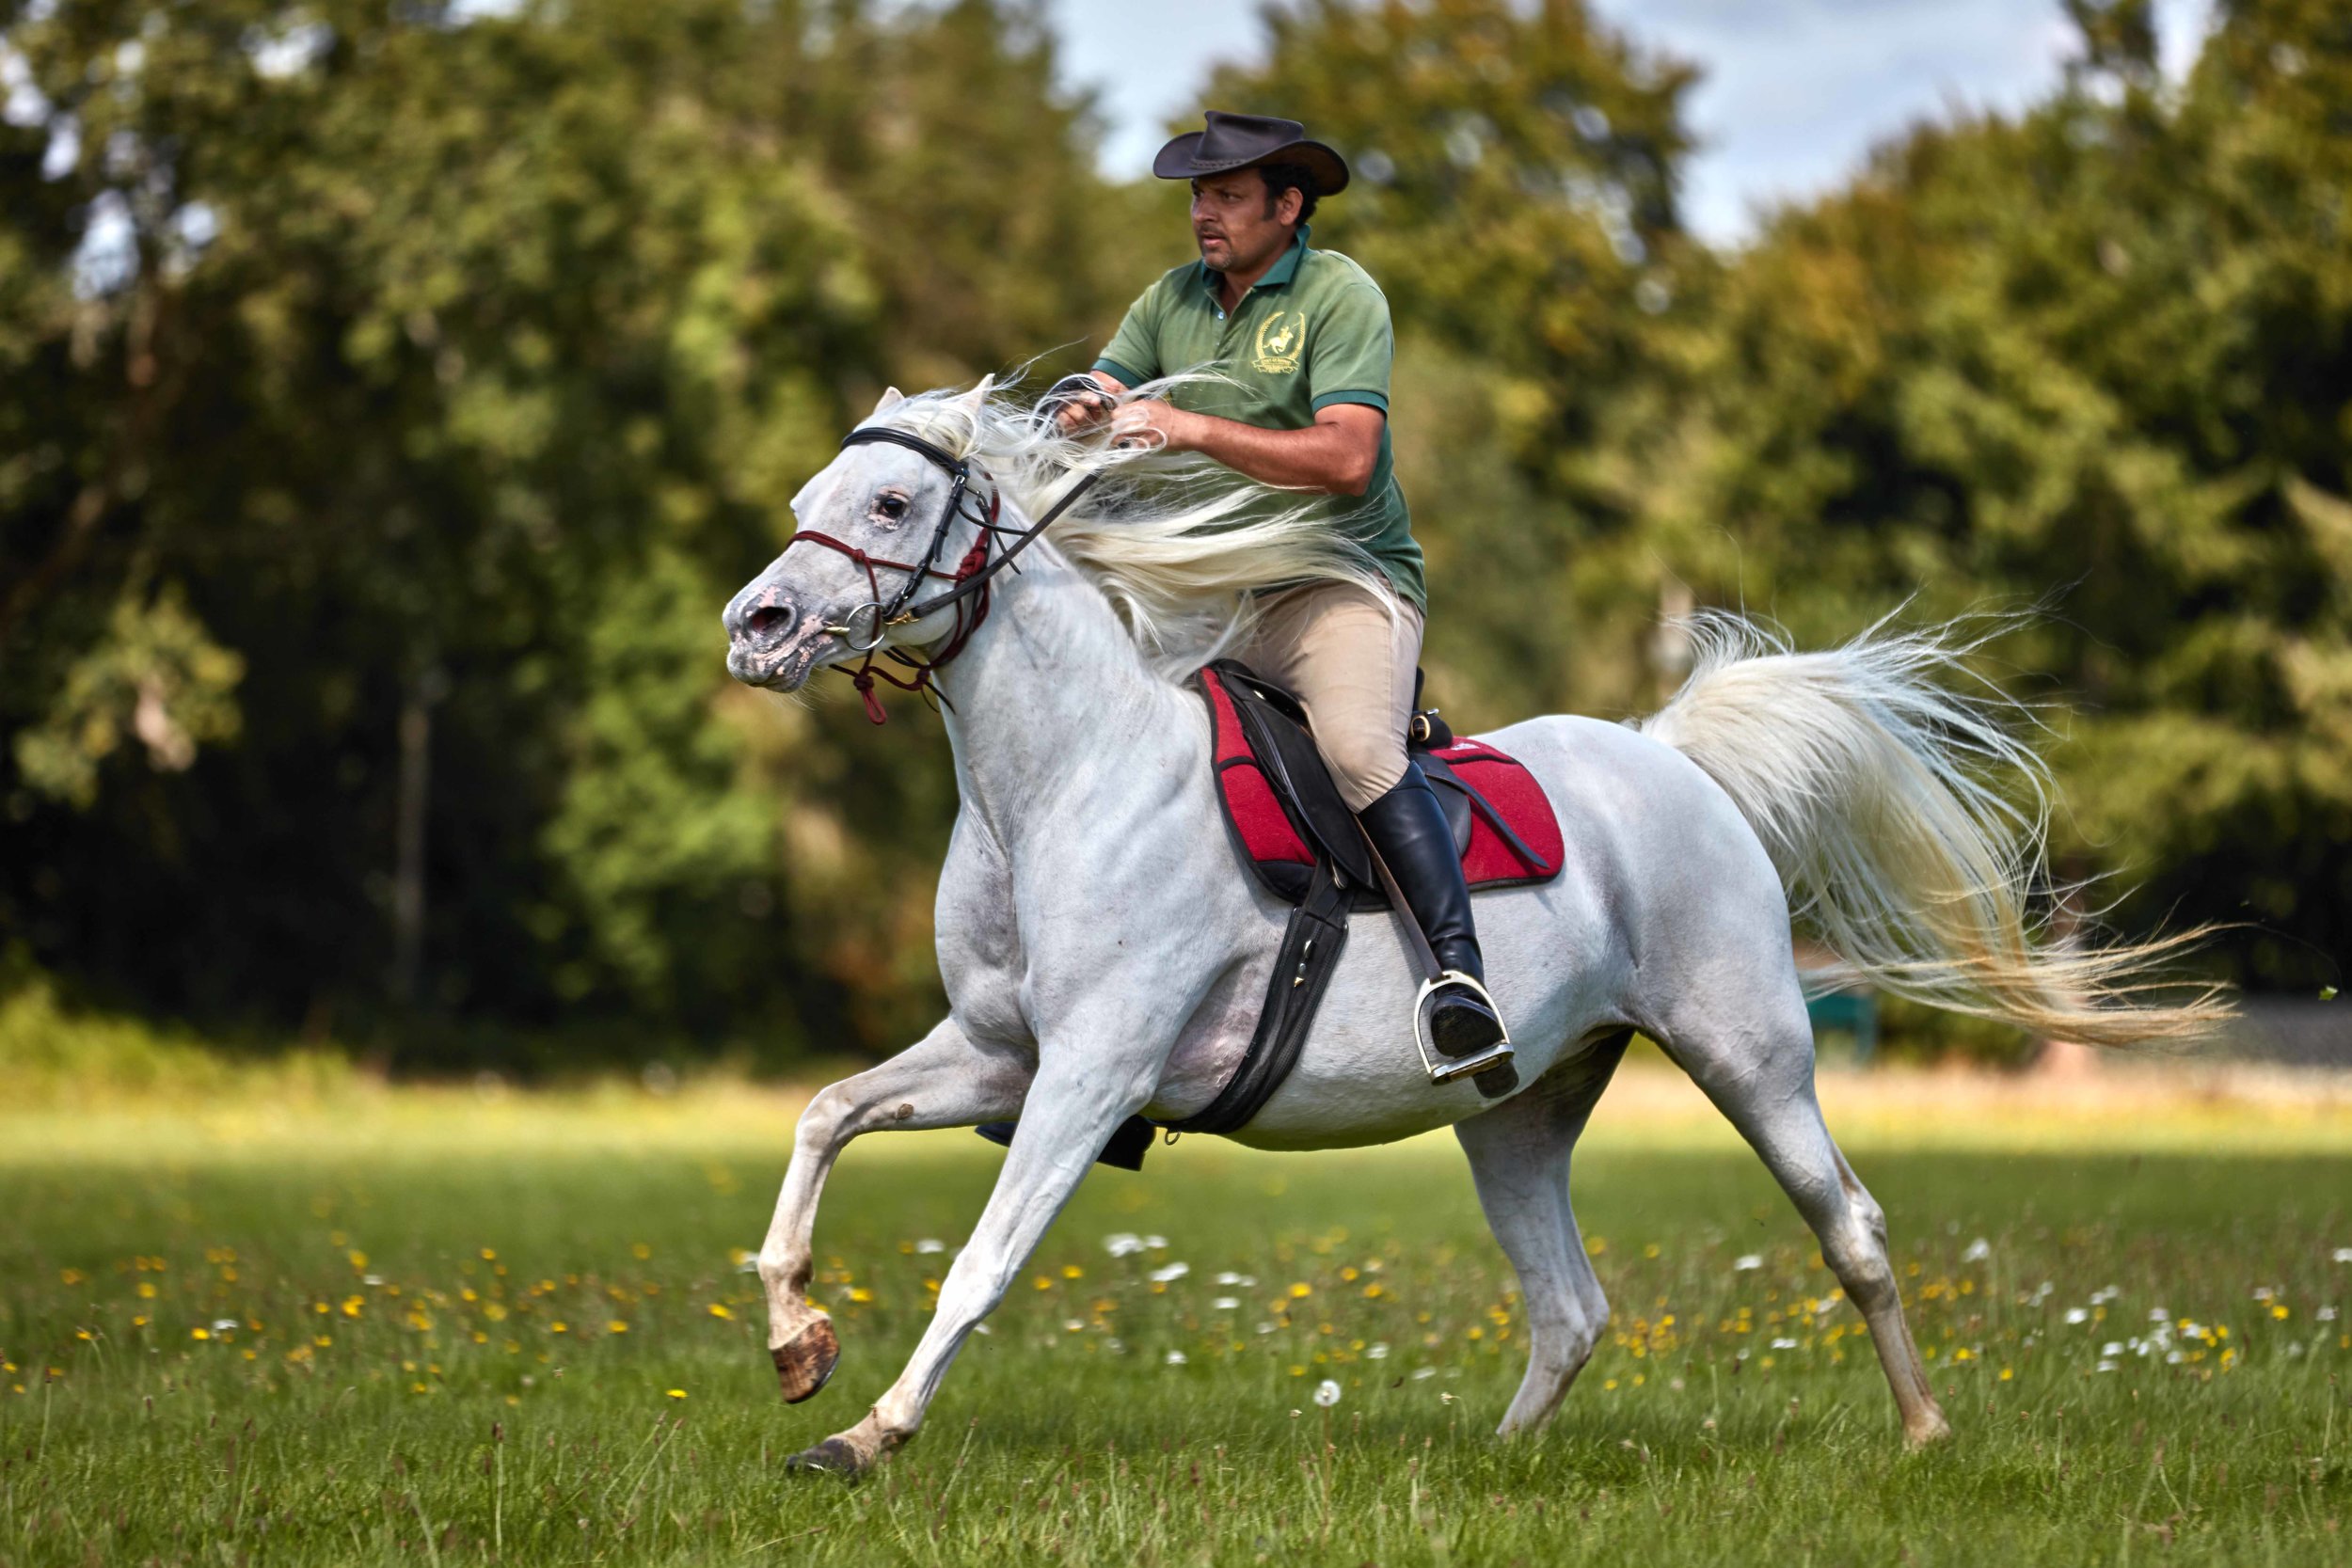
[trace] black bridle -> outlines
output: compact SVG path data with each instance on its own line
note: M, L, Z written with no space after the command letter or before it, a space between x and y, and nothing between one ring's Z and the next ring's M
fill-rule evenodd
M911 450L948 474L951 489L920 562L885 561L834 536L810 530L799 530L785 548L806 540L846 555L866 572L870 597L839 625L823 627L863 657L863 664L850 673L871 721L880 725L887 718L872 687L877 677L908 692L935 691L934 672L960 655L989 614L991 581L1098 481L1099 471L1083 475L1029 528L1021 531L999 525L1000 489L992 483L985 510L972 511L974 464L908 432L883 426L861 426L843 438L842 448L883 442ZM953 607L957 621L941 649L927 659L883 645L887 631ZM952 572L937 566L953 526L960 517L977 529L975 543ZM908 680L874 667L877 651L916 673ZM903 572L904 578L885 602L876 568ZM910 602L926 578L945 580L952 586L921 601ZM861 641L859 622L871 614L870 633ZM999 540L1009 533L1013 542L999 548Z

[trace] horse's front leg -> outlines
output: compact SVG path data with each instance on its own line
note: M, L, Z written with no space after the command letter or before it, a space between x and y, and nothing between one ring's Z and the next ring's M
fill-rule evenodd
M813 1270L812 1238L818 1202L827 1173L853 1137L877 1130L924 1130L969 1125L1019 1114L1031 1069L1024 1058L976 1047L951 1019L942 1022L922 1041L873 1069L827 1086L813 1099L799 1122L794 1149L757 1265L769 1306L769 1343L784 1398L793 1403L816 1394L831 1378L840 1348L829 1316L806 1299Z
M902 1374L859 1423L793 1458L791 1467L858 1476L914 1435L942 1378L974 1326L996 1307L1044 1232L1076 1188L1115 1128L1148 1102L1155 1085L1164 1050L1141 1061L1132 1050L1111 1059L1117 1036L1098 1034L1073 1048L1067 1040L1058 1053L1046 1042L1002 1172L976 1229L946 1277L930 1324Z

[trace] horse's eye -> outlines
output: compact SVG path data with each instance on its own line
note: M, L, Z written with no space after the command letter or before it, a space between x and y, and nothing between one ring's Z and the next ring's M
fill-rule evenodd
M885 495L878 499L877 509L884 518L895 522L901 519L907 511L908 503L905 498L893 495Z

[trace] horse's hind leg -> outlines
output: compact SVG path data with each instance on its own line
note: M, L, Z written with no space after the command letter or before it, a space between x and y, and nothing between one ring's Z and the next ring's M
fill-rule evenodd
M907 1131L962 1126L1018 1114L1030 1074L1026 1062L981 1051L970 1042L952 1020L946 1020L918 1043L876 1067L828 1086L813 1099L802 1117L773 1219L756 1262L769 1305L769 1343L782 1392L788 1403L805 1400L820 1390L837 1364L839 1345L829 1317L805 1299L813 1270L812 1239L818 1196L832 1165L850 1142L865 1132L882 1129Z
M1506 1436L1538 1426L1555 1411L1605 1330L1610 1310L1588 1259L1570 1206L1569 1169L1573 1146L1626 1049L1627 1036L1618 1035L1559 1065L1525 1092L1456 1126L1486 1218L1518 1274L1531 1337L1529 1369L1498 1431Z
M1949 1435L1903 1315L1899 1284L1887 1255L1885 1217L1836 1146L1826 1127L1816 1097L1811 1029L1792 972L1784 993L1768 1000L1766 1024L1728 1023L1695 1006L1682 1010L1661 1043L1751 1144L1818 1237L1824 1259L1865 1320L1896 1401L1906 1437L1915 1447Z

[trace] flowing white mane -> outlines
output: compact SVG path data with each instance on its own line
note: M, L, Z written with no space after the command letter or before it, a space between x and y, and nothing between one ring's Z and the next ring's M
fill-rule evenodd
M1084 472L1104 475L1085 499L1056 521L1037 548L1051 547L1104 594L1150 662L1165 675L1181 678L1245 636L1255 615L1249 591L1316 578L1351 582L1387 594L1387 580L1369 554L1300 493L1262 484L1201 457L1111 448L1099 436L1073 439L985 380L970 392L935 391L914 395L881 411L866 423L900 429L977 463L1000 485L1007 500L1031 520L1040 515ZM1188 382L1216 379L1213 372L1191 372L1132 388L1126 400L1155 397Z

